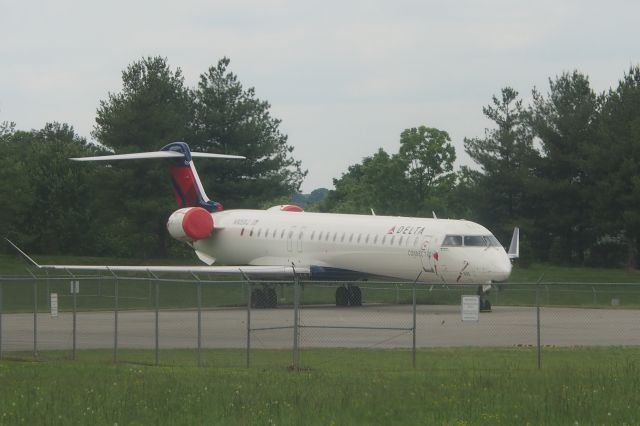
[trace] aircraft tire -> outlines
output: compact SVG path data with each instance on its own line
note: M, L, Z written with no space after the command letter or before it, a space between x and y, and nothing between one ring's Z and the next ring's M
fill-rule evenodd
M480 309L483 312L490 312L492 311L492 307L490 301L485 299L485 300L482 301Z
M336 301L336 306L348 306L349 293L346 287L342 286L341 286L336 289L335 297Z

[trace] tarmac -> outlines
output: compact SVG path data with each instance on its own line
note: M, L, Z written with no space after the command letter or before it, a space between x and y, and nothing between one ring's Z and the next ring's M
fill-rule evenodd
M300 346L307 347L411 348L413 340L413 315L411 305L377 305L373 304L360 307L306 306L300 309ZM422 347L484 346L488 347L533 346L537 345L537 316L535 307L517 307L495 306L491 313L481 313L478 321L462 321L460 306L419 305L416 310L416 346ZM540 307L540 337L542 345L571 346L640 345L640 310L620 309L589 309ZM249 316L246 308L231 308L209 309L201 311L201 343L203 348L245 348L247 344L248 326L250 320L251 348L291 348L293 340L294 310L288 307L269 309L252 309ZM73 348L73 313L65 312L53 319L49 313L40 313L35 316L35 334L33 314L2 314L1 319L1 349L2 353L34 350L34 335L36 339L36 350L65 350ZM162 310L158 316L158 344L161 349L180 348L196 348L198 344L198 314L196 310ZM154 349L156 342L156 316L154 311L119 311L117 317L117 346L123 349ZM78 312L76 318L77 329L76 340L78 349L114 348L115 343L116 316L113 311Z

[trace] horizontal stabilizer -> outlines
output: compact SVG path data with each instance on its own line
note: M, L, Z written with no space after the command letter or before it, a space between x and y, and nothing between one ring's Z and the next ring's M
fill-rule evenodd
M74 161L102 161L125 160L148 159L177 158L183 158L185 154L175 151L156 151L152 152L108 155L89 157L69 158ZM220 154L191 152L192 157L214 158L231 159L244 159L247 158L243 156Z

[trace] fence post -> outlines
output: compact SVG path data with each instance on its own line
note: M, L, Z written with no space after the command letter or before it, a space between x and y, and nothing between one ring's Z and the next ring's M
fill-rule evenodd
M541 370L541 338L540 315L540 283L542 278L541 276L536 285L536 318L537 340L537 368Z
M294 324L293 331L294 329L293 342L293 370L296 371L299 369L299 293L299 282L298 277L294 269Z
M197 349L197 359L198 357L197 363L198 367L202 367L202 356L201 352L202 344L202 334L201 323L202 301L202 290L201 283L202 282L198 281L197 286L197 302L198 306L197 323L197 340L198 340L197 344L198 348Z
M76 361L76 353L77 345L76 347L77 325L76 321L77 309L77 289L74 281L72 285L72 302L73 306L72 315L72 360Z
M159 365L159 279L152 271L148 270L148 275L150 275L154 278L155 284L155 366ZM149 283L149 289L151 289L151 283Z
M252 292L252 285L248 276L241 270L240 271L245 279L245 283L247 294L247 319L246 334L247 338L246 343L246 368L250 368L250 361L251 339L251 314Z
M158 280L156 278L155 285L155 366L159 365L159 292L160 292Z
M113 362L117 363L118 339L118 314L119 304L118 306L119 298L119 281L117 276L111 271L114 277L114 335L113 358Z
M416 281L413 285L412 298L413 309L412 316L413 314L412 335L413 333L412 340L412 365L414 369L416 366L416 332L417 334L416 325L417 324L416 317L417 304L416 297Z
M35 275L28 268L27 271L32 277L33 281L33 357L37 359L37 280Z
M2 360L2 322L3 302L3 298L2 300L3 294L3 282L0 278L0 360Z

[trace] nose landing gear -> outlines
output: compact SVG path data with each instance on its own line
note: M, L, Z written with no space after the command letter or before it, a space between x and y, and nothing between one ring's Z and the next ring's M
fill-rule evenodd
M492 308L491 304L487 297L490 290L492 286L491 284L487 284L478 286L477 294L480 298L480 312L491 312Z

